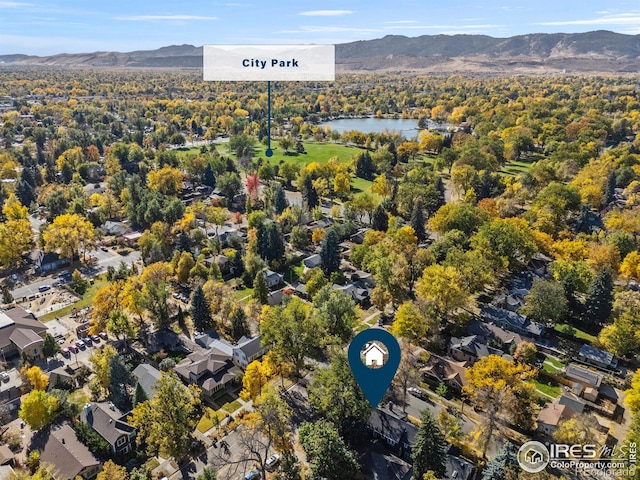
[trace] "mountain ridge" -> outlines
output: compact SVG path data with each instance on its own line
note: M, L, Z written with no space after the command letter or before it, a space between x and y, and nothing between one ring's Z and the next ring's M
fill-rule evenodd
M517 72L521 71L604 72L640 72L640 35L627 35L604 30L572 34L562 33L534 33L501 38L484 35L459 34L455 35L428 35L409 37L401 35L388 35L379 39L355 41L336 45L336 65L338 71L355 71L415 70L439 72ZM166 46L153 50L139 50L128 52L100 52L35 56L20 54L0 55L0 65L22 65L60 67L172 68L202 68L202 47L184 44Z

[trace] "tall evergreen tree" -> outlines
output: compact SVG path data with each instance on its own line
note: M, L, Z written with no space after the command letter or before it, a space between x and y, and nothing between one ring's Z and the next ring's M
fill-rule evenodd
M246 315L242 308L235 309L230 318L231 329L230 334L233 339L237 341L244 336L249 336L251 332L248 325Z
M415 234L418 239L418 242L423 242L426 238L424 211L423 202L419 196L415 201L413 207L411 218L411 226L414 230Z
M598 271L588 288L586 296L584 320L592 325L604 324L608 319L612 311L613 297L613 282L611 272L606 268Z
M279 182L273 184L274 193L273 194L274 198L273 199L273 206L275 211L278 215L282 213L287 207L288 203L284 190L282 186Z
M245 269L244 261L242 257L242 253L240 250L236 250L236 251L232 260L232 265L234 270L234 274L236 277L240 277L244 273Z
M302 182L302 186L301 190L303 198L307 208L310 210L319 205L319 198L317 192L313 186L312 179L311 177L307 175Z
M36 187L36 182L32 172L30 168L29 168L24 167L21 173L20 180L26 182L34 188Z
M36 201L36 194L33 186L24 180L20 180L16 186L15 192L16 196L20 202L25 206L29 207L32 203Z
M258 271L254 279L253 286L254 290L253 294L253 298L259 301L263 305L268 305L268 286L263 271Z
M285 249L282 234L278 224L274 222L267 222L258 231L258 248L261 257L268 261L279 259L284 256Z
M198 331L204 331L210 328L212 321L210 308L203 291L202 286L198 286L192 293L191 302L189 312L195 328Z
M615 171L612 171L608 176L602 202L602 207L607 207L610 203L614 201L615 197L614 198L615 193L616 181Z
M487 465L483 471L482 480L506 480L514 478L517 478L521 470L519 466L518 461L511 444L507 442L497 454L495 457L488 461Z
M388 214L380 203L373 212L372 217L372 221L371 223L374 230L386 232L388 228Z
M138 382L133 396L132 403L133 407L149 399L146 393L142 387Z
M340 262L339 241L339 237L333 228L330 228L327 232L325 237L322 242L320 254L322 265L322 269L327 276L339 270Z
M204 171L203 177L203 181L204 185L210 186L211 188L215 188L216 186L216 178L212 167L210 163L207 163L207 164Z
M444 476L446 469L446 451L445 453L446 443L445 438L431 414L430 410L425 410L422 415L421 419L422 423L418 431L412 451L413 464L414 474L415 478L422 479L424 474L430 470L434 472L436 477L440 478Z
M373 180L375 169L374 163L372 158L368 151L360 153L356 158L355 163L355 171L356 177L362 178L368 180Z

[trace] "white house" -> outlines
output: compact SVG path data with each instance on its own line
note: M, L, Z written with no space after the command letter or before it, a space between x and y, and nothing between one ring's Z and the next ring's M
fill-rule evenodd
M374 343L370 343L368 347L365 348L363 355L365 358L365 362L366 366L375 368L380 367L384 365L384 358L387 352L382 349L378 344Z

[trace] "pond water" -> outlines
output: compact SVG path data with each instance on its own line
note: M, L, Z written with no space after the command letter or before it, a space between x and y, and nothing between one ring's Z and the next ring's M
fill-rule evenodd
M365 133L371 133L369 132L379 133L386 130L398 132L407 138L415 138L418 133L418 119L404 119L382 118L368 117L366 118L352 118L340 119L319 123L322 127L329 125L332 130L341 133L351 130L359 131Z

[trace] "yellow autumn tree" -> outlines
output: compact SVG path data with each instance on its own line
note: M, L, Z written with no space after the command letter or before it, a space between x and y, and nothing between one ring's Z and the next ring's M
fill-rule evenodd
M182 187L182 172L177 168L169 166L166 166L157 170L153 170L148 173L148 180L149 188L166 195L175 195L181 191Z
M46 251L50 251L59 250L60 256L66 258L71 258L76 254L84 254L91 245L94 238L95 232L93 225L85 218L78 214L65 214L57 216L54 220L43 233L43 238Z

